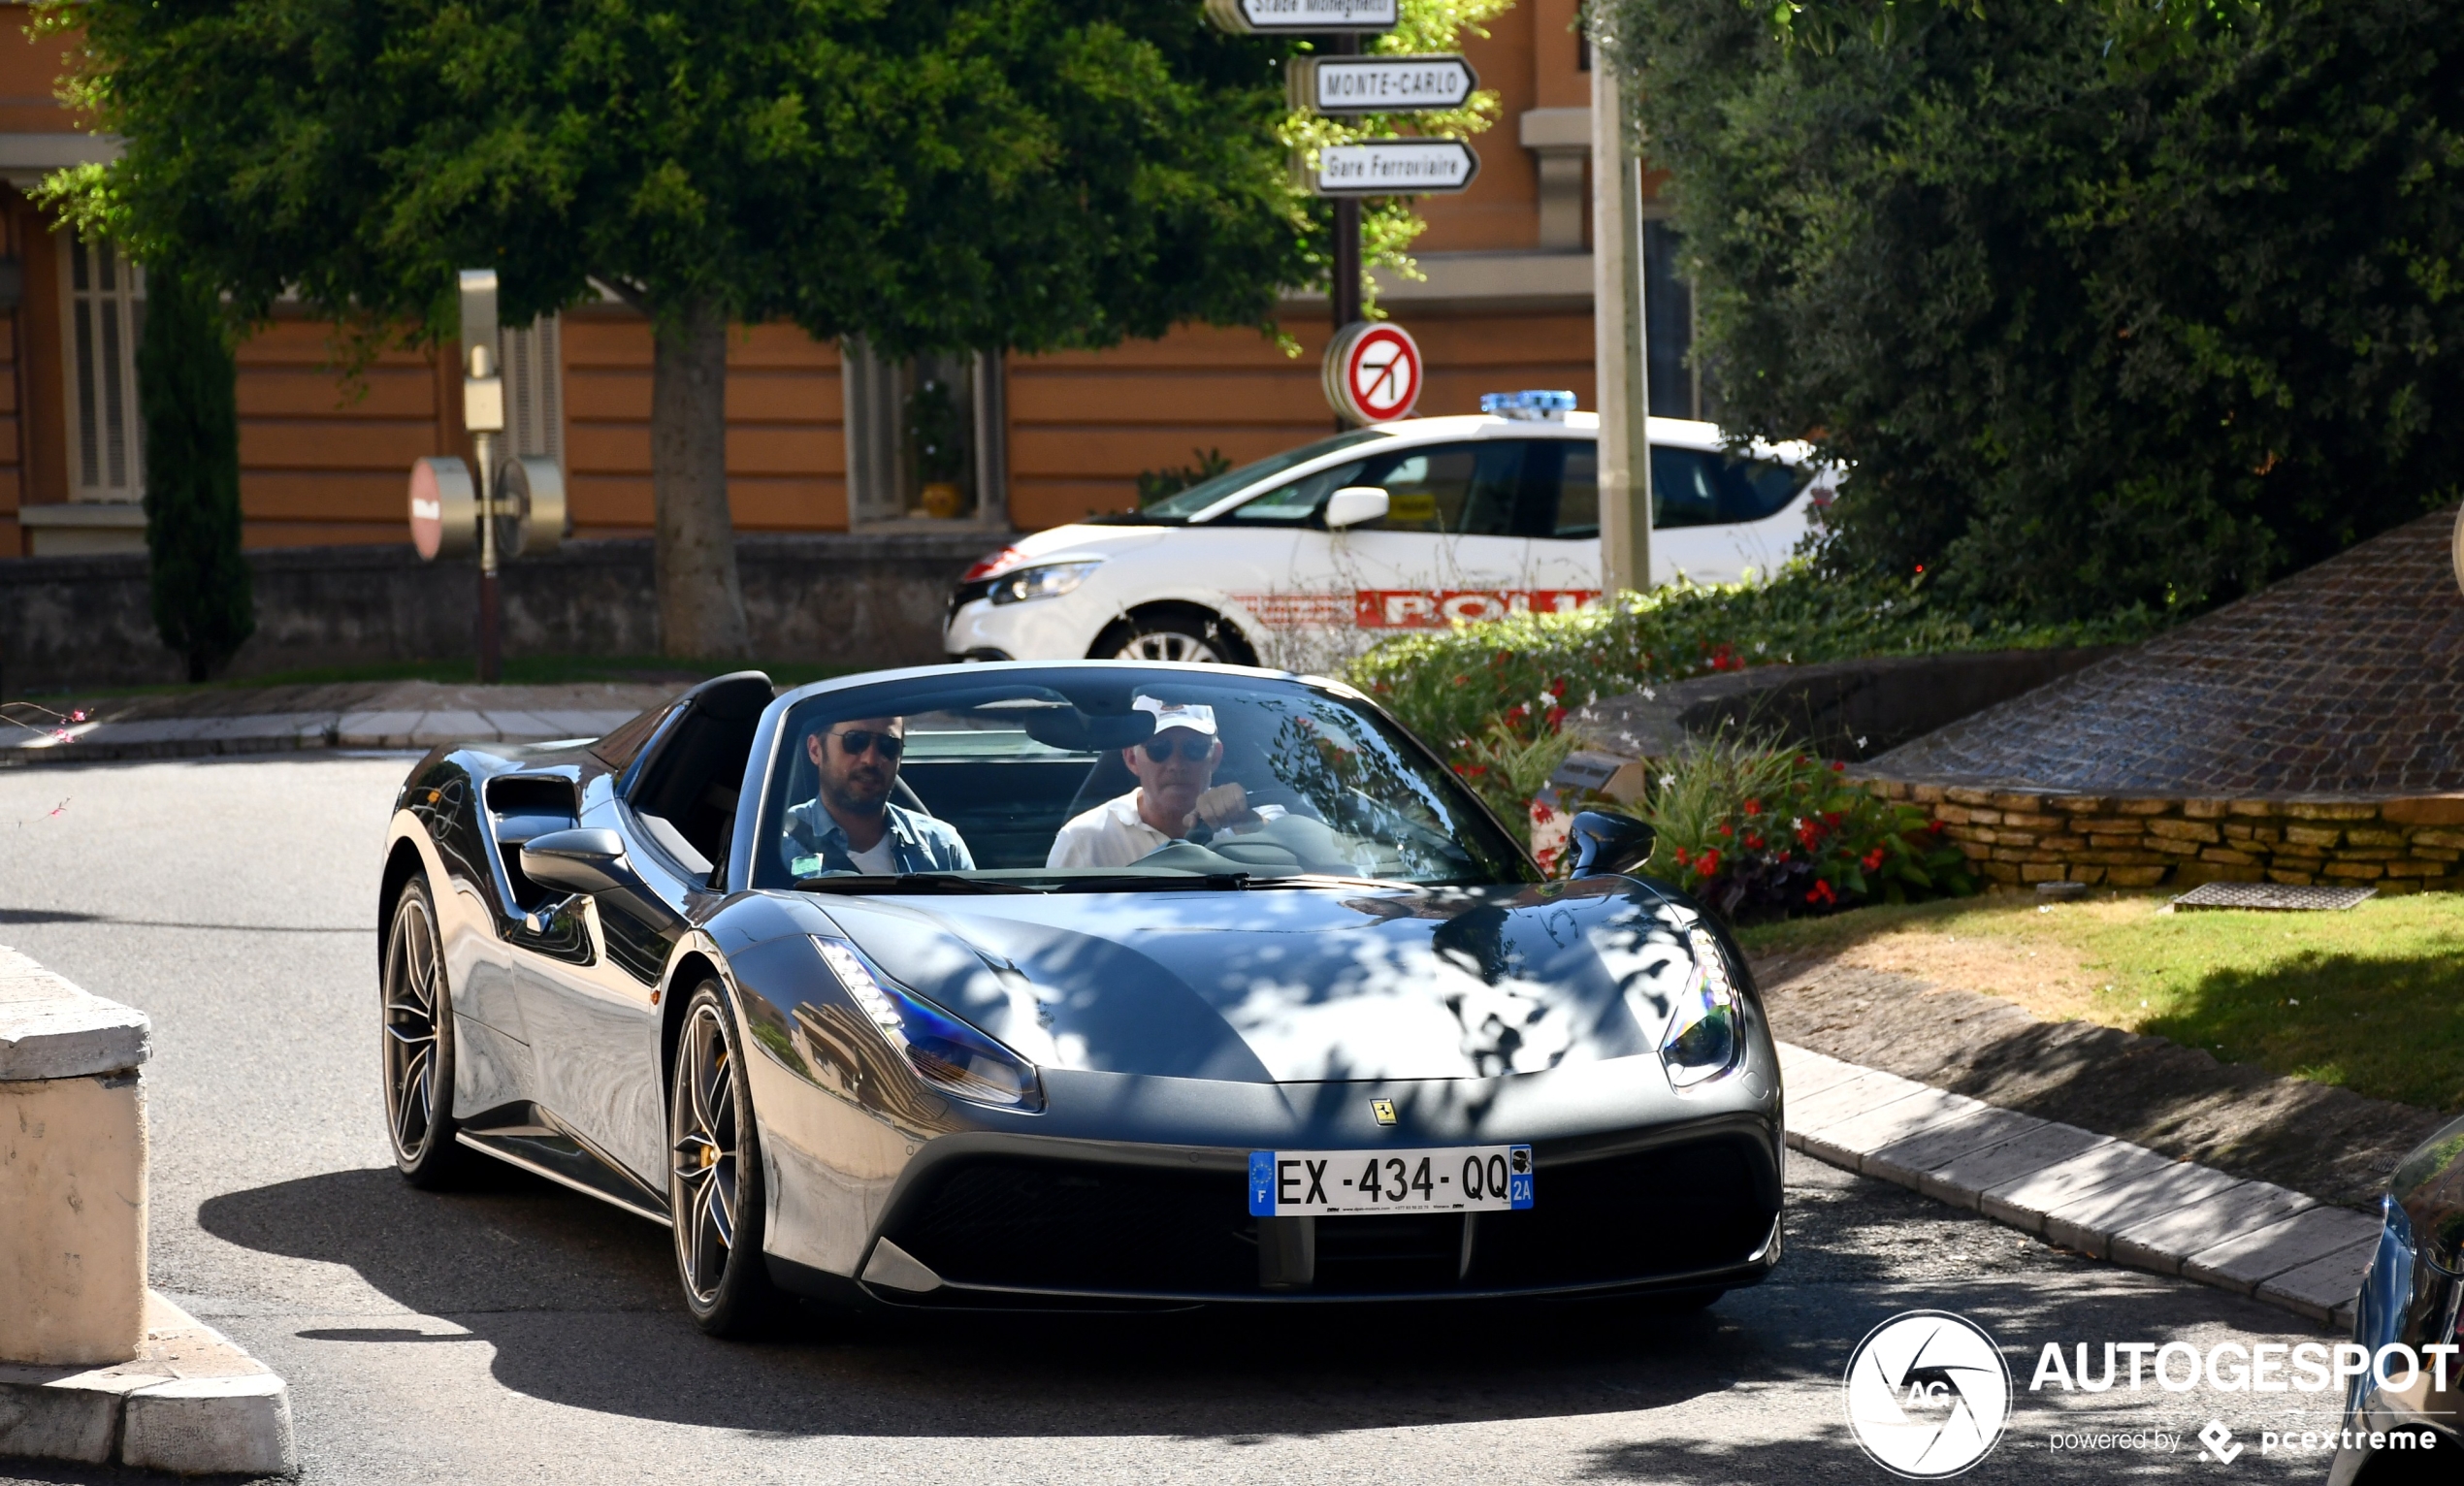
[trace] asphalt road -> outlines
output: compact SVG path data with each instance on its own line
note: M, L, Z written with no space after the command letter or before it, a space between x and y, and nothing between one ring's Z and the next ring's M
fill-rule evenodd
M1840 1376L1858 1339L1893 1313L1928 1308L1965 1314L1999 1340L2019 1389L2008 1433L1972 1480L2157 1478L2210 1472L2263 1479L2321 1479L2323 1454L2260 1456L2259 1431L2331 1427L2334 1406L2322 1394L2027 1390L2045 1342L2306 1341L2321 1333L2250 1300L2087 1261L1906 1192L1807 1162L1791 1165L1788 1255L1774 1280L1678 1322L1563 1307L1436 1313L1345 1308L1112 1320L1006 1316L808 1333L755 1346L702 1338L677 1306L665 1232L515 1173L488 1191L440 1197L412 1191L391 1173L380 1119L373 980L376 847L405 758L282 759L0 771L0 937L89 988L152 1016L153 1282L289 1378L307 1479L314 1482L769 1481L774 1480L1342 1482L1449 1481L1889 1482L1847 1432ZM2048 1437L2079 1430L2179 1437L2171 1451L2056 1451ZM2229 1467L2204 1461L2194 1433L2217 1418L2247 1447ZM129 1478L0 1464L0 1478L49 1482Z

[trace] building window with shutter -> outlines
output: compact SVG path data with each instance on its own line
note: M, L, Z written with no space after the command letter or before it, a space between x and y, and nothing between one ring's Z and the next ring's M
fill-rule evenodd
M143 328L144 289L142 270L110 242L89 242L72 233L67 235L68 272L62 275L70 492L73 501L133 502L142 499L144 485L141 418L137 398L136 346Z

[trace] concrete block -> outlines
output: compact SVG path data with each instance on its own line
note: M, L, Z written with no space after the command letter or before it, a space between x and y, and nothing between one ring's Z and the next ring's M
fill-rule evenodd
M2181 1270L2184 1276L2244 1293L2253 1293L2260 1283L2351 1245L2376 1240L2379 1223L2347 1210L2315 1206L2261 1228L2246 1231L2187 1256Z
M1949 1121L1872 1151L1860 1160L1860 1171L1912 1187L1918 1187L1924 1175L1968 1152L2013 1140L2049 1123L2040 1118L1990 1107Z
M1803 1131L1803 1148L1823 1159L1857 1170L1865 1154L1929 1129L1958 1119L1986 1108L1980 1101L1931 1088L1925 1089L1866 1112Z
M144 1013L92 995L14 950L0 945L0 1082L70 1079L135 1069L149 1056L149 1022Z
M343 746L405 746L425 714L405 711L344 713L336 724L337 741Z
M137 1073L131 1071L96 1077L0 1082L0 1362L94 1366L124 1361L136 1355L145 1331L147 1153L142 1089Z
M2338 1309L2351 1307L2377 1247L2376 1235L2263 1281L2255 1291L2258 1299L2322 1322L2332 1322Z
M480 714L486 726L492 728L503 741L550 741L564 735L542 717L525 711L492 709Z
M438 710L425 713L411 731L411 742L415 745L430 745L467 741L491 741L497 739L497 731L479 712L470 710Z
M12 1457L105 1465L113 1462L123 1396L130 1391L171 1380L157 1373L127 1374L80 1369L0 1365L0 1460Z
M120 1454L125 1466L188 1474L280 1474L296 1469L297 1455L285 1383L269 1373L239 1376L175 1379L132 1393L126 1400Z
M1868 1071L1856 1078L1837 1083L1806 1097L1790 1101L1786 1109L1786 1121L1792 1133L1812 1129L1861 1114L1923 1091L1927 1085L1878 1071Z
M2109 1184L2081 1195L2045 1214L2044 1234L2051 1242L2098 1258L2109 1257L2112 1234L2244 1184L2242 1179L2192 1163L2173 1161L2160 1171Z
M1782 1044L1780 1050L1784 1096L1793 1103L1868 1072L1860 1066Z
M1937 1200L1970 1210L1977 1209L1984 1191L2026 1177L2101 1145L2111 1144L2111 1138L2057 1122L2048 1122L2011 1140L1964 1153L1919 1177L1917 1189Z
M2184 1258L2215 1245L2223 1238L2263 1228L2284 1218L2318 1206L2312 1198L2265 1182L2246 1181L2213 1196L2114 1231L2108 1250L2114 1261L2162 1274L2181 1274Z
M1978 1208L1988 1216L2033 1233L2043 1233L2047 1213L2086 1194L2118 1181L2154 1175L2174 1164L2168 1158L2130 1143L2115 1140L1982 1193Z

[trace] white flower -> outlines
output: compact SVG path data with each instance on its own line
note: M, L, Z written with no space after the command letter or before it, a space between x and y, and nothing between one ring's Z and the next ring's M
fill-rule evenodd
M1805 824L1803 818L1799 817L1792 818L1792 830L1801 830Z
M1856 741L1857 747L1862 750L1865 747L1867 740L1865 736L1860 735Z
M1767 652L1767 642L1763 641L1757 641L1754 646L1755 652L1759 655Z
M1596 689L1587 691L1585 698L1585 705L1590 705L1596 703L1598 698L1598 693Z
M1642 689L1640 694L1644 699L1649 700L1656 698L1656 691L1652 688L1647 686Z
M1673 788L1676 781L1673 773L1664 773L1660 778L1659 783L1663 789Z

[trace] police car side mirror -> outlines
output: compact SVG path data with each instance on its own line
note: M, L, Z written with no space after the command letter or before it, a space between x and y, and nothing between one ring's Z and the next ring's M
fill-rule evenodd
M1330 530L1343 530L1380 519L1388 514L1390 502L1388 492L1379 486L1350 486L1336 490L1329 498L1324 510L1325 525Z

